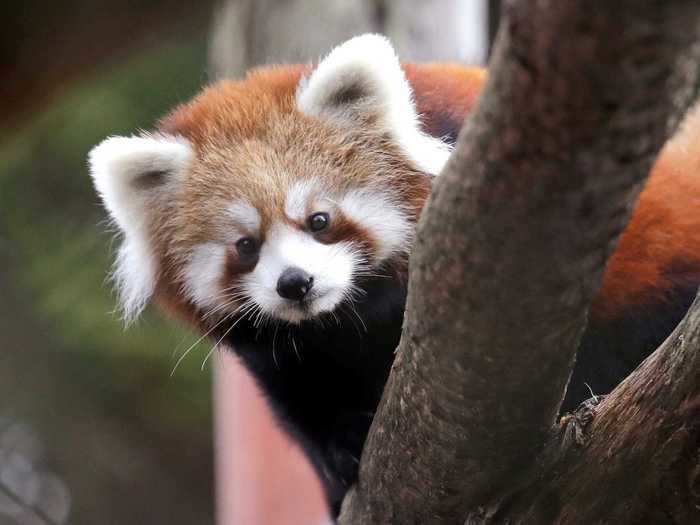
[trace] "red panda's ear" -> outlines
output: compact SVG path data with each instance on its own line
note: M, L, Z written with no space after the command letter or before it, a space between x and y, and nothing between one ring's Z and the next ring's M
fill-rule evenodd
M124 236L114 268L114 276L124 317L129 321L138 315L152 295L157 272L149 235L150 215L176 188L192 158L192 149L185 139L168 135L145 135L130 137L110 137L92 149L89 154L89 168L95 186L111 218Z
M332 50L298 86L296 95L297 107L304 113L314 117L331 119L339 123L349 125L361 125L370 117L392 135L407 156L421 169L432 174L439 174L449 155L449 147L442 142L422 132L411 89L392 46L386 38L376 34L367 34L351 39Z

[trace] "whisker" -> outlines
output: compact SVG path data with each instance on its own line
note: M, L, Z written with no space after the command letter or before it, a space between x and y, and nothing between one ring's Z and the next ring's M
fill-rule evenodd
M276 355L276 346L275 348L277 334L278 332L279 325L276 325L272 343L272 354L274 363L278 370L281 370L278 363Z
M215 324L208 330L187 349L180 357L175 364L169 376L172 377L179 365L190 352L196 346L205 338L212 332L221 324L227 319L224 317Z
M332 317L333 317L335 321L337 326L339 326L341 325L340 320L335 312L336 311L331 310L330 313Z
M210 357L217 347L217 345L214 345L209 351L206 355L201 365L200 370L201 371L203 372L207 362Z
M231 330L235 327L236 323L233 323L224 333L219 339L212 347L205 357L200 368L201 371L203 371L207 361L214 351L221 343L225 337L229 334Z
M226 320L231 318L240 312L240 317L235 321L232 324L227 330L224 335L215 346L219 344L223 339L240 321L249 311L257 306L255 302L251 299L248 299L235 310L235 311L228 315L223 317L218 321L188 348L180 357L175 364L170 374L171 378L180 364L196 345L197 345L208 336Z
M342 306L348 310L343 310L346 312L348 320L351 322L355 330L359 336L363 336L363 332L356 322L354 317L353 316L353 311L349 303L346 303Z
M299 362L301 363L302 361L300 354L297 348L296 342L293 335L292 336L290 331L292 345L295 353Z
M360 322L363 328L365 333L369 332L368 331L367 327L364 321L357 310L355 306L355 300L352 294L358 292L356 291L361 290L355 286L350 288L350 292L345 294L344 299L348 305L351 311L357 318Z
M211 309L204 315L202 319L205 320L212 316L216 313L229 307L237 301L243 298L247 298L247 294L243 291L239 291L238 293L232 294L222 294L218 296L212 300L217 301L220 299L227 299L224 303L219 304Z

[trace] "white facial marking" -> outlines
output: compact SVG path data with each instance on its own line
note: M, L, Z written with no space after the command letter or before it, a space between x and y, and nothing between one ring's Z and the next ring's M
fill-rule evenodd
M413 236L414 227L398 202L387 195L367 190L354 190L346 194L340 201L340 207L343 213L354 222L370 233L377 247L375 263L380 262L397 253L408 250Z
M285 215L292 220L303 221L306 217L309 204L314 204L322 199L322 185L316 179L308 179L294 183L288 190L285 202ZM320 211L315 209L312 211Z
M157 277L157 266L151 246L149 227L151 215L156 204L161 203L176 189L194 154L190 145L186 139L170 135L145 135L126 137L110 137L92 149L89 155L90 172L95 186L111 218L123 234L123 241L114 265L113 276L125 320L129 322L138 316L152 295Z
M211 309L226 300L223 296L223 290L221 284L226 262L226 249L223 245L216 243L203 243L193 249L183 272L184 292L197 306L203 309Z
M357 255L349 243L322 244L306 233L284 224L275 224L270 230L262 247L257 265L252 272L242 277L243 286L251 298L269 315L295 323L333 309L350 293L353 271L357 262ZM314 284L307 298L304 308L279 296L276 290L279 277L289 266L302 269L314 278Z
M145 235L131 235L125 237L120 247L112 269L111 277L118 295L119 302L124 320L129 323L136 319L147 304L154 291L157 269L156 271L155 257L151 251L149 242Z
M267 316L295 323L332 311L352 294L354 277L371 261L351 242L321 243L307 232L279 221L267 230L254 270L241 275L236 291L250 298ZM341 213L367 231L372 237L376 247L373 265L408 249L413 233L413 226L400 202L389 193L365 188L352 190L338 197L318 193L317 181L310 179L292 186L285 203L285 213L290 219L303 220L309 211L330 211L332 224L334 213ZM199 307L206 310L218 309L232 314L241 302L233 300L230 307L220 307L226 300L222 282L226 261L226 247L218 243L204 243L195 247L183 272L184 292ZM289 268L299 268L314 278L312 289L302 303L285 299L278 294L277 286L280 275ZM238 224L257 230L260 226L260 215L250 204L237 200L227 208L227 214Z
M227 212L228 216L239 226L248 232L253 233L259 230L261 222L260 216L256 208L249 203L241 200L242 201L235 201L229 205Z
M303 79L298 86L296 95L297 105L302 112L312 116L333 118L349 125L358 125L353 116L358 113L370 113L380 117L380 122L393 136L407 157L412 160L419 169L434 175L439 174L450 155L450 146L422 132L413 99L412 91L393 48L384 36L373 34L366 34L351 39L333 49L320 63L308 78ZM350 88L361 93L361 99L342 102L344 97L337 97Z

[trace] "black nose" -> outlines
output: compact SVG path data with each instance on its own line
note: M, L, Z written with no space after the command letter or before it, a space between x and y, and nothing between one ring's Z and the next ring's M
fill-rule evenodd
M277 291L280 296L286 299L295 300L299 300L303 299L313 286L313 277L299 268L291 267L286 269L278 279L277 287Z

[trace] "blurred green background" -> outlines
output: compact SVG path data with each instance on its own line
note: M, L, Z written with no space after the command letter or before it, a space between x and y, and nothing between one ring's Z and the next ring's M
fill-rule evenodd
M161 42L127 59L104 65L51 101L46 110L13 131L0 147L0 416L31 425L43 446L39 468L58 472L72 493L72 523L95 523L98 515L101 523L212 523L212 481L210 372L201 364L209 349L204 343L194 348L171 375L167 373L195 339L150 310L128 331L113 311L115 301L106 278L115 243L86 169L86 155L91 147L110 134L128 134L139 128L148 128L172 106L191 97L206 79L206 35Z

